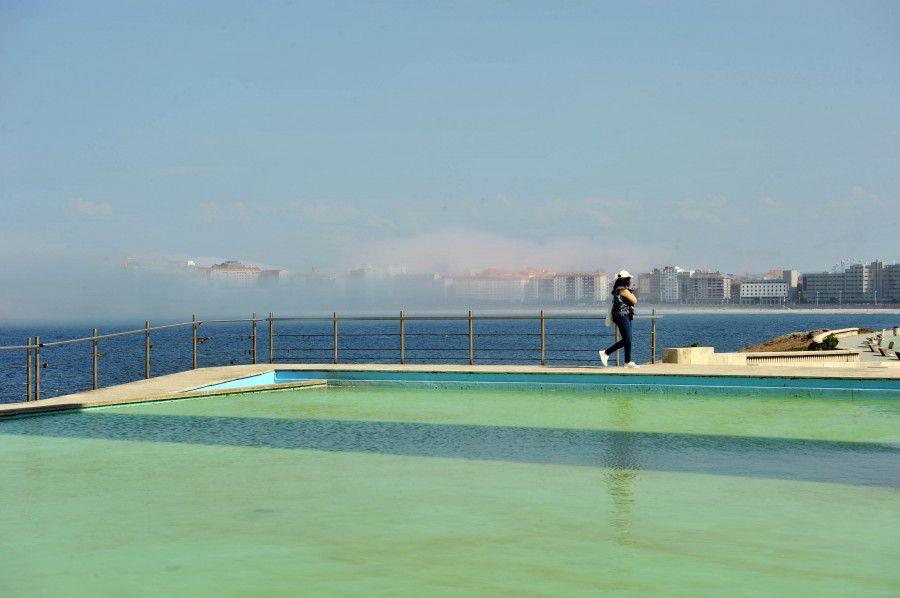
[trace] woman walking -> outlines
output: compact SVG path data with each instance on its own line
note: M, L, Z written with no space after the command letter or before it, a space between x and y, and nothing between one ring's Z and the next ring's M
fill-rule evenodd
M634 307L637 303L631 284L632 277L627 270L621 270L617 275L612 292L612 300L611 315L621 337L619 341L607 349L599 351L600 358L604 366L607 366L609 356L624 347L625 368L636 368L640 367L633 362L631 357L632 337L632 322L634 315Z

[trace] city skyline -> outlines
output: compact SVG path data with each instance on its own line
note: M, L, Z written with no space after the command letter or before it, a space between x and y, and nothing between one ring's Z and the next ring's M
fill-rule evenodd
M323 270L314 266L307 271L294 271L276 264L264 265L241 259L199 258L136 258L125 258L123 264L127 267L195 267L201 269L207 269L213 267L228 267L255 268L261 271L286 271L292 275L303 275L313 273L327 276L344 277L363 270L383 271L389 275L400 273L404 274L429 275L433 274L448 277L468 276L500 273L514 275L539 272L550 273L569 273L582 272L614 274L623 268L612 270L605 268L576 269L547 265L543 267L529 266L516 270L511 270L498 266L488 266L483 268L465 267L455 271L415 270L409 269L405 263L372 263L358 262L356 266L343 270ZM699 272L720 273L735 277L749 276L754 277L763 277L774 272L794 270L801 274L816 274L830 272L842 272L845 268L855 265L879 262L890 264L900 263L900 260L886 260L879 257L869 258L839 258L829 267L804 271L782 265L774 264L763 270L754 272L733 272L718 268L702 268L679 262L653 265L645 270L632 269L637 273L649 272L655 269L670 267Z
M123 256L212 262L239 259L268 270L343 272L369 264L404 264L410 271L454 273L488 268L645 271L663 264L740 274L788 267L802 272L825 271L844 258L866 256L894 263L900 256L888 240L900 219L900 57L900 4L879 0L734 3L696 2L424 2L248 3L235 0L138 3L11 0L0 5L0 203L6 216L0 220L0 318L27 311L99 313L125 293L115 271ZM163 301L153 289L140 290L128 301Z

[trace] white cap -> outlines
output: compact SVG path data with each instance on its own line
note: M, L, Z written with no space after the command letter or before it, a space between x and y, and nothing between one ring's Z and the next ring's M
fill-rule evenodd
M617 278L632 278L632 275L626 270L622 270L617 273Z

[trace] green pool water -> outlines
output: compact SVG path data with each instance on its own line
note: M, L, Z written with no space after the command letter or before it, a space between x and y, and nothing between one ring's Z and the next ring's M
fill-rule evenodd
M854 596L900 596L900 404L897 400L606 394L586 393L327 388L136 405L0 421L0 596L470 596Z

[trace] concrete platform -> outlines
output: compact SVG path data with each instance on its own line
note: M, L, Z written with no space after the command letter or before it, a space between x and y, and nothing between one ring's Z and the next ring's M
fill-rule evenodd
M0 404L0 417L31 414L133 403L171 400L236 393L239 389L195 391L195 389L275 371L347 372L443 373L524 375L533 374L560 374L585 376L584 383L603 384L606 376L631 376L647 378L656 376L667 377L676 376L683 377L722 378L722 385L727 386L728 378L782 378L823 380L900 381L900 369L882 358L841 368L819 367L784 367L692 365L686 364L644 364L638 370L619 367L558 367L491 365L464 365L278 364L241 365L197 369L105 388L31 402ZM253 392L288 388L325 386L326 381L319 379L252 387Z
M870 351L865 342L866 338L873 336L874 333L864 334L841 338L839 342L839 348L856 349L860 351L860 361L867 364L877 364L900 366L900 360L896 357L886 357L874 352ZM892 335L892 330L888 329L885 333L882 343L883 347L887 348L890 343L894 342L895 350L900 351L900 337Z

